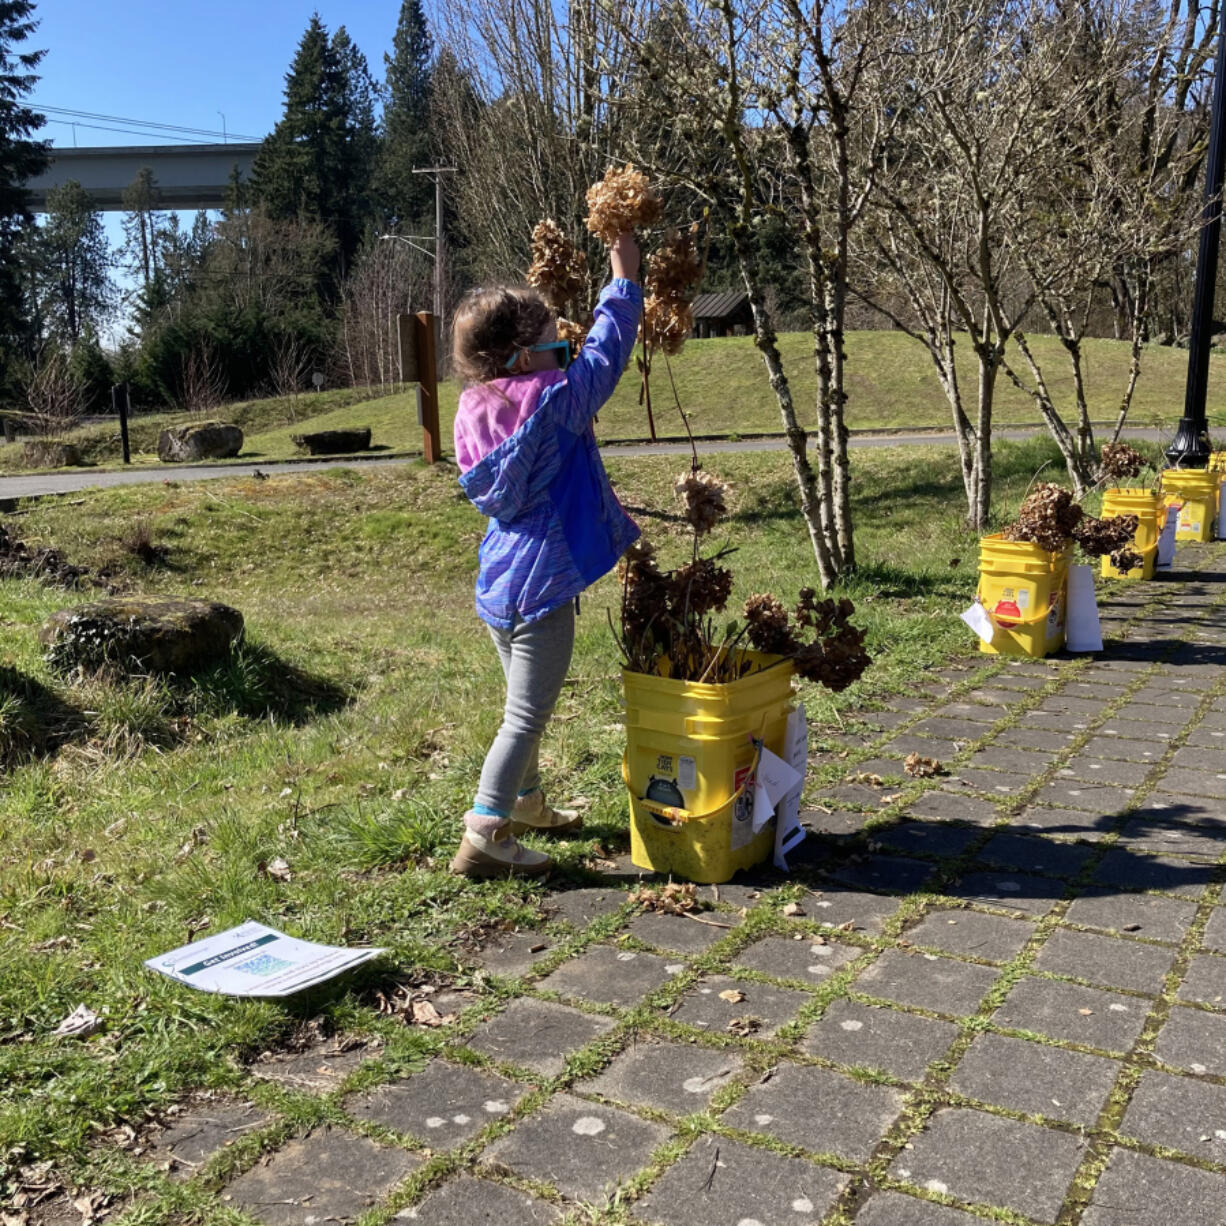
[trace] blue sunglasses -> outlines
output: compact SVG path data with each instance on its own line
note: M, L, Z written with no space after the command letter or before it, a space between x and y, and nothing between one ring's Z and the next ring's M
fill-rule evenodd
M570 341L560 340L553 342L536 344L528 347L527 352L546 352L550 351L554 352L558 370L567 370L571 360L571 350ZM516 349L506 363L505 368L509 370L514 366L522 349Z

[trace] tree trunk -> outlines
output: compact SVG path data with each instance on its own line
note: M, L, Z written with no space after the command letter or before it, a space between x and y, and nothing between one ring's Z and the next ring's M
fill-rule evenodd
M807 434L798 422L793 397L778 348L776 334L765 306L764 295L744 225L733 225L732 235L744 284L749 295L754 324L754 340L767 368L770 385L777 398L800 497L802 513L816 558L822 589L828 589L839 576L824 527L821 491L807 452Z
M978 348L978 412L976 425L974 475L974 498L971 509L970 526L981 535L987 533L990 522L992 474L991 431L994 393L999 360L995 346L985 343Z

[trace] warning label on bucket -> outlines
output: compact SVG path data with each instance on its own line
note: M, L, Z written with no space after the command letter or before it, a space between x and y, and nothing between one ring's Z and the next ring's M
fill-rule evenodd
M678 760L678 784L683 791L693 791L697 785L696 759L689 756L681 756Z

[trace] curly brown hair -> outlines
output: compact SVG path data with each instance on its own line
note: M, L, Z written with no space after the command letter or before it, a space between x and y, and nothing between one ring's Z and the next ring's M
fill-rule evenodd
M535 344L554 317L553 312L539 293L527 287L498 287L474 289L465 295L458 308L453 324L453 368L467 384L482 383L507 375L506 363L515 352Z

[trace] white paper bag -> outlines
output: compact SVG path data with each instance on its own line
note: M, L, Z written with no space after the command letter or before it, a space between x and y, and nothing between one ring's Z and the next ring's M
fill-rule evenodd
M753 824L754 833L758 833L787 797L796 789L803 787L803 775L787 762L765 747L761 750L756 777Z
M1074 652L1094 652L1103 650L1100 623L1095 594L1092 568L1088 565L1077 564L1070 566L1068 574L1068 600L1066 642L1068 650Z
M993 641L996 627L983 605L976 599L973 604L960 615L962 620L974 631L982 641L989 644Z
M1173 504L1167 508L1166 520L1159 535L1156 562L1156 569L1167 569L1172 566L1175 554L1176 544L1176 537L1180 508L1178 504Z

